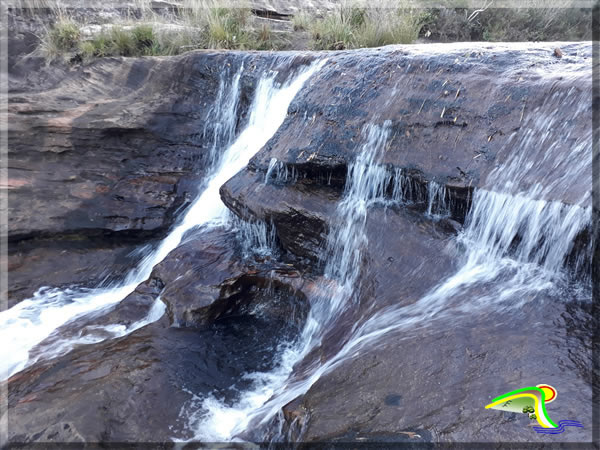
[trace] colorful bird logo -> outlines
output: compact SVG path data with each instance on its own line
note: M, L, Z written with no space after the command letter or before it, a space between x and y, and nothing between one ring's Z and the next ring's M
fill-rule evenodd
M555 400L557 393L555 388L546 384L541 384L534 387L528 387L512 391L495 398L492 402L484 407L487 409L495 409L528 414L530 419L536 419L540 426L534 426L533 428L537 433L546 434L559 434L564 432L566 426L571 426L583 428L582 423L572 420L561 420L557 424L551 420L546 411L545 405Z

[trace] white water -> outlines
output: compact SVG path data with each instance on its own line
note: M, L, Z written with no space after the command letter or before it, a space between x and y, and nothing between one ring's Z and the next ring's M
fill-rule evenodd
M326 361L310 361L301 373L294 373L294 366L313 350L341 313L351 307L359 290L362 250L368 241L364 231L369 209L384 199L392 177L392 200L400 202L423 198L423 192L399 169L392 175L376 162L388 136L387 123L382 126L370 125L365 128L365 143L349 171L345 194L337 210L338 224L332 227L325 253L325 275L330 280L321 286L328 294L311 299L311 310L299 342L283 351L278 367L270 373L254 373L255 388L243 393L236 405L226 405L213 397L197 400L189 423L196 431L195 440L218 441L236 439L236 435L256 429L278 417L283 406L306 392L320 377L340 364L379 342L383 336L396 331L413 331L448 318L486 310L517 309L533 294L554 289L566 279L565 263L572 250L576 236L591 226L591 208L589 204L591 185L591 126L572 135L572 124L560 122L559 109L566 106L578 115L589 109L591 95L584 89L577 93L572 90L552 93L543 106L530 112L520 131L509 138L506 148L509 157L489 175L486 189L476 189L464 232L456 239L466 250L462 267L414 304L404 307L392 306L376 312L351 331L351 337L334 356ZM447 213L447 193L443 185L430 181L425 199L427 203L426 215L436 218ZM264 183L280 178L281 164L272 159ZM575 191L572 184L578 184L581 192L573 204L556 201ZM492 292L485 295L469 295L469 290L477 286L490 287ZM581 250L581 259L589 259L590 248ZM544 185L527 180L544 178ZM541 178L537 172L541 165L546 172ZM276 439L285 439L282 426Z
M268 224L262 221L250 221L242 220L231 214L231 226L238 232L238 240L241 244L243 256L246 258L253 256L266 256L273 257L277 255L276 238L275 228L272 224Z
M248 374L255 382L253 389L243 392L238 402L233 406L225 404L213 395L206 398L196 398L182 410L182 415L187 416L189 427L195 431L194 441L219 442L233 439L239 433L247 429L250 423L258 418L264 423L277 413L284 404L296 397L296 389L289 381L294 365L320 343L324 333L345 308L351 306L347 300L353 297L361 269L360 259L366 240L364 229L369 205L383 198L391 176L382 165L377 164L390 134L390 122L386 121L383 126L369 125L363 129L363 146L356 160L350 167L345 198L338 206L336 215L339 219L339 225L334 227L329 239L326 252L328 256L324 274L329 281L324 283L322 295L311 300L311 308L302 334L298 342L284 349L276 369L271 372ZM276 161L269 166L277 167ZM276 394L275 401L271 398Z
M92 289L42 289L31 298L23 301L11 308L0 313L0 341L2 345L0 352L0 374L4 380L31 364L29 356L31 350L61 326L72 320L118 303L133 291L138 285L149 277L154 266L164 259L169 253L179 245L185 233L195 227L226 225L229 215L219 196L219 187L245 167L250 159L273 135L286 117L288 106L307 79L325 63L324 59L301 70L294 79L280 86L274 80L278 72L273 71L261 79L257 86L247 125L237 138L225 151L214 167L203 190L187 210L183 218L156 249L145 255L139 265L126 276L123 282L111 287ZM215 134L231 138L235 127L241 69L230 84L224 77L219 92L220 102L213 111L215 119L221 124L214 127ZM81 343L76 340L72 342L54 342L53 347L69 351L74 343ZM54 350L42 353L39 357L58 356ZM105 328L105 332L111 332L110 328Z
M448 214L447 196L448 196L445 185L441 185L434 181L430 181L428 185L428 204L426 213L429 217L436 218L442 217Z

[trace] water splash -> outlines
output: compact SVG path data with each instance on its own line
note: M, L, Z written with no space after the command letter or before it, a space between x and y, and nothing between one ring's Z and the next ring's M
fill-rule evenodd
M98 343L108 339L114 339L123 337L147 325L157 321L163 316L166 310L166 306L159 296L154 301L150 307L146 316L130 324L87 325L80 329L76 330L74 335L69 337L67 340L65 336L54 336L47 341L43 347L34 349L30 351L28 364L31 365L41 359L50 359L58 357L68 353L75 347L79 345L88 345Z

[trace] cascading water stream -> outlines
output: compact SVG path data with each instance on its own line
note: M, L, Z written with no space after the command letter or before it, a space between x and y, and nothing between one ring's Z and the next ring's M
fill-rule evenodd
M297 396L295 385L288 380L295 364L320 344L323 334L341 313L350 306L353 293L358 291L356 285L360 274L362 249L366 244L365 225L369 206L382 198L391 177L384 166L377 164L389 138L391 122L387 121L381 126L370 124L363 129L363 146L356 160L350 167L344 200L338 205L337 214L339 221L328 238L326 254L324 295L311 300L311 308L304 329L298 341L282 348L278 366L272 372L247 374L254 382L254 388L243 393L235 405L226 404L216 397L197 398L181 412L187 416L190 428L195 430L194 440L217 442L234 439L237 434L245 430L252 421L262 418L261 425L271 418L283 405ZM270 166L271 170L277 165L275 160Z
M327 372L363 348L377 343L383 335L401 330L405 333L440 322L453 314L467 314L488 309L497 311L518 309L521 305L516 294L533 293L555 289L557 285L566 283L569 274L564 270L578 237L590 229L592 214L589 203L591 186L592 130L590 124L573 139L570 123L560 122L558 110L568 103L579 115L590 107L591 92L583 88L576 96L572 89L566 92L559 91L548 97L542 108L535 110L520 134L515 133L508 141L509 158L488 175L486 189L475 190L465 229L457 239L466 248L465 262L457 273L445 280L417 302L405 307L390 307L377 312L362 324L339 353L318 370L320 374ZM554 171L551 177L545 179L543 186L538 183L522 188L529 176L550 160ZM552 195L562 198L573 188L573 180L583 187L575 204L544 200ZM580 254L570 270L577 274L582 261L591 259L592 241L576 251ZM492 285L494 290L487 295L465 295L472 287ZM589 299L588 277L579 275L584 297Z
M390 184L390 173L377 163L379 153L385 145L388 123L381 127L370 125L365 128L366 142L353 165L349 168L345 194L337 210L338 224L332 226L325 255L325 274L332 283L322 288L330 294L311 301L311 311L299 342L283 350L279 366L270 373L251 374L256 383L253 390L243 393L236 405L226 405L215 398L197 399L196 410L190 417L190 425L196 432L195 439L213 441L235 439L238 434L268 425L274 417L280 417L282 407L303 394L322 376L366 347L373 346L385 335L397 331L413 331L436 323L452 314L466 314L484 310L517 309L521 306L515 294L546 292L567 280L565 266L574 250L580 253L579 260L590 259L592 243L582 249L574 249L575 241L591 226L591 125L573 134L573 123L561 122L558 110L568 104L577 115L589 109L591 93L584 88L579 91L557 91L549 95L543 106L531 112L521 129L508 140L506 147L508 158L489 174L484 188L475 190L464 230L456 240L465 250L463 265L455 274L444 280L418 301L408 306L390 306L364 318L351 332L351 336L337 353L327 361L314 361L302 365L303 373L294 373L295 366L315 348L338 314L350 306L359 286L362 249L367 242L363 232L369 208L385 200L386 187ZM428 205L426 215L435 218L445 207L446 194L443 186L431 182L428 187ZM413 187L397 168L394 175L393 199L401 202L414 197ZM265 181L284 170L276 160L272 160ZM474 286L491 287L490 295L465 295ZM288 439L279 426L279 434L268 436L275 440ZM543 167L543 185L528 180L539 179L539 167ZM571 203L562 201L568 194L578 193Z
M23 301L0 314L0 340L4 343L0 352L0 374L4 380L40 358L53 358L68 351L76 344L86 343L91 338L81 340L53 341L51 348L45 348L34 357L30 355L31 350L50 335L59 327L76 318L111 307L129 295L138 285L149 277L153 268L179 245L185 233L193 228L204 226L210 227L228 225L229 212L220 200L219 189L226 181L246 166L251 157L273 136L285 118L289 104L310 76L324 64L324 59L301 69L291 80L280 85L275 80L278 71L274 70L261 78L257 86L248 122L245 128L214 164L204 188L187 210L181 220L156 249L146 252L139 264L119 284L95 289L42 289L31 298ZM215 105L212 112L217 123L212 127L215 138L212 153L216 153L217 143L225 141L225 148L233 137L239 96L239 83L243 65L232 79L228 74L222 79L217 98L221 103ZM285 66L293 63L293 56L280 63ZM112 336L122 336L123 329L119 328ZM147 318L158 320L154 310ZM110 326L102 331L110 334ZM92 341L97 342L104 339L99 338Z

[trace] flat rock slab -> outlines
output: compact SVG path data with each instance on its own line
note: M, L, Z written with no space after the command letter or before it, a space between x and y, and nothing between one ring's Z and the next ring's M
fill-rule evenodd
M485 316L470 316L468 325L460 317L433 325L428 329L413 333L404 331L382 337L378 342L318 381L307 393L302 404L310 416L304 437L307 441L352 440L357 437L384 434L400 437L403 431L414 431L421 435L410 440L416 442L535 442L552 446L556 442L590 442L592 425L589 369L591 362L591 343L589 335L593 323L588 306L561 304L554 299L539 299L516 313L494 322ZM529 426L532 422L525 415L483 409L495 397L515 389L546 383L558 388L558 399L547 407L548 413L555 422L565 419L577 420L584 424L584 428L568 428L565 433L554 436L537 434Z

